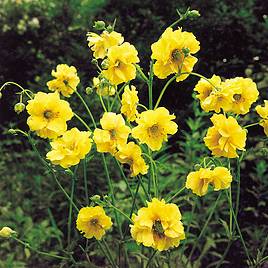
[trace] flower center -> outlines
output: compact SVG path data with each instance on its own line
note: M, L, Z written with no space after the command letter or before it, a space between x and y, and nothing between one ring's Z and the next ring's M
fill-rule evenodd
M53 114L50 110L46 110L43 115L44 115L45 118L48 119L52 118Z
M111 139L115 139L116 137L116 131L113 129L109 131Z
M210 89L209 89L204 92L204 96L206 99L209 95L210 97L210 95L212 92L212 90Z
M171 54L171 57L173 61L177 61L181 59L181 54L179 50L178 49L174 49Z
M164 230L160 220L156 220L156 222L155 220L152 228L154 233L161 237L165 236L164 234Z
M235 101L240 101L242 97L241 94L234 94L234 96L233 97Z
M90 220L90 224L93 225L97 225L98 223L98 219L94 218Z
M149 135L154 136L156 136L158 134L159 130L159 126L156 124L155 124L149 128L148 129Z
M120 68L121 62L120 60L116 60L114 65L116 68Z

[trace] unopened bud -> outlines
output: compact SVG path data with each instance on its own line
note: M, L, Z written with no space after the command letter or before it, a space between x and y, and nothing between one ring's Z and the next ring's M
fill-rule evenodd
M14 129L10 129L9 128L8 133L12 135L17 135L17 131Z
M97 59L92 59L91 63L95 65L98 65L98 63Z
M101 66L102 69L107 69L109 65L108 60L106 59L102 61Z
M20 102L20 103L15 104L14 109L14 111L18 114L19 114L25 110L25 104Z
M201 165L200 164L196 164L195 166L194 164L194 168L196 171L200 169L201 167Z
M102 198L98 195L95 195L90 198L93 202L96 202L100 200Z
M95 28L97 30L104 30L105 28L105 22L103 21L95 21L94 24L93 28Z
M87 87L85 90L86 94L88 95L92 94L93 90L91 87Z
M11 235L16 233L15 231L8 227L3 227L0 231L0 237L7 238L9 238Z
M109 25L108 24L107 31L110 33L114 30L113 26Z
M197 10L192 10L188 12L188 17L193 19L199 17L200 17L200 12Z
M185 57L187 57L189 55L190 51L190 49L188 48L182 48L182 51Z

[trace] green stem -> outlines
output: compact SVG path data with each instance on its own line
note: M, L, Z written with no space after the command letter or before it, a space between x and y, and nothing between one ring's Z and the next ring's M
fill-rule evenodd
M222 264L223 260L224 261L227 254L228 253L232 243L232 240L229 240L226 248L225 249L224 253L222 254L221 258L218 263L216 267L214 268L219 268Z
M220 200L220 198L222 193L221 191L217 198L214 204L206 221L198 237L195 241L194 245L187 260L186 265L186 267L188 263L191 259L192 255L194 252L196 248L199 241L205 232L209 222L215 210L219 200Z
M255 123L254 123L244 126L243 128L245 129L253 126L258 125L261 123L259 122Z
M156 109L160 103L161 100L165 92L168 87L168 86L179 76L175 75L171 78L170 78L163 88L162 91L161 91L155 106L154 109Z
M108 202L108 205L112 208L118 212L122 215L131 223L133 222L129 216L124 213L124 212L119 209L114 205L112 203Z
M83 174L84 180L85 196L87 207L89 204L89 200L88 187L87 174L86 163L86 159L84 159L83 162Z
M31 145L33 149L37 155L39 159L44 166L49 170L57 184L61 190L70 202L72 202L72 204L76 210L78 213L79 211L78 207L74 204L74 203L63 187L58 180L56 175L53 170L48 164L42 157L36 147L33 140L32 139L30 135L27 135L29 142Z
M142 104L138 103L137 106L141 107L145 110L148 110L146 106Z
M118 91L116 89L116 94L119 99L120 102L120 95L121 93L124 89L127 84L126 82ZM116 101L116 98L114 98L112 102L110 107L110 111L111 111Z
M99 98L104 111L107 112L107 109L104 103L103 99L101 95L99 95Z
M236 200L236 207L235 212L237 218L239 210L240 196L240 166L241 160L237 159L237 175L236 173L237 179L237 185Z
M138 72L143 80L148 83L149 81L149 80L144 73L139 65L135 64L134 64Z
M72 219L73 202L74 194L75 182L75 178L73 175L72 179L71 194L69 202L69 208L68 223L67 236L67 240L68 248L70 248L71 239L71 235Z
M138 182L135 193L132 204L131 209L130 215L129 218L131 219L134 209L134 208L136 204L136 202L135 204L136 200L139 189L141 181L139 179Z
M101 241L97 240L96 240L101 250L104 255L108 260L113 268L117 268L117 266L114 261L112 257L109 253L110 253L109 248L108 246L106 250L106 246L107 246L106 242L104 242L105 247L104 249L101 243ZM103 239L102 241L104 241Z
M233 216L236 226L237 230L239 234L240 239L242 243L244 250L250 263L251 263L251 259L247 248L243 237L238 223L237 218L234 211L231 203L230 202L230 198L228 197L228 193L226 190L226 194L229 201L230 209L231 207L231 212Z
M150 192L147 192L144 185L142 181L142 177L138 176L136 177L140 180L141 184L141 185L146 196L147 200L151 200Z
M177 196L182 192L184 191L186 187L185 186L183 187L177 191L174 195L167 199L166 203L167 201L167 203L170 202Z
M88 106L81 95L79 94L77 90L74 91L81 101L89 115L91 119L95 129L96 127L97 129L96 123L92 114Z
M109 191L112 199L112 203L113 207L115 210L115 215L116 223L118 227L120 238L122 241L123 239L123 234L121 226L118 215L117 211L118 212L119 212L126 217L129 218L128 216L119 210L115 207L115 199L113 186L109 173L105 157L103 153L101 153L102 159L104 166L104 168L106 176L108 183ZM127 252L126 248L124 246L124 252L127 263L129 263ZM131 218L130 221L131 223Z
M87 130L91 131L90 127L86 124L86 123L80 116L75 113L73 113L76 118L87 128Z
M149 108L150 110L153 109L153 95L152 91L153 83L153 60L152 62L151 60L150 65L149 80L147 81L148 87L149 104Z
M147 268L149 268L150 264L157 252L157 250L155 250L152 254L148 260L146 267Z
M12 240L13 239L27 248L41 255L55 258L64 260L68 260L70 258L65 257L52 254L45 252L40 251L34 248L27 243L17 238L12 236Z

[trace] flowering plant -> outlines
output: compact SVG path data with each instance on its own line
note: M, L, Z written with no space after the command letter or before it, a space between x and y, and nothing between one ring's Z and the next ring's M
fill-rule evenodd
M193 71L197 59L196 54L200 49L200 44L195 35L176 26L183 20L200 16L197 11L188 9L179 19L166 29L160 37L151 47L152 51L150 69L146 74L139 65L140 60L136 48L124 39L122 35L114 30L115 25L107 25L101 21L95 22L95 29L101 33L89 32L87 36L88 44L93 53L92 63L96 65L98 73L92 80L92 86L81 93L78 87L80 82L76 67L60 64L52 72L53 80L46 82L50 93L40 92L35 93L13 82L7 82L1 87L1 91L8 85L16 85L19 89L20 102L13 107L18 114L26 109L28 116L27 123L29 127L29 132L18 129L10 129L11 133L24 135L29 141L42 163L47 168L70 203L68 220L67 247L69 255L61 256L38 251L41 254L65 260L72 260L71 245L73 214L76 218L76 229L87 239L95 239L110 265L116 267L124 265L120 258L120 253L114 257L105 239L112 231L119 239L118 243L123 250L124 262L129 268L131 251L125 244L128 239L135 241L140 246L148 268L162 253L165 257L164 262L169 263L169 255L164 253L177 248L186 240L190 229L185 230L181 208L174 200L179 196L184 197L188 191L191 196L196 195L200 197L213 191L220 191L208 218L197 240L201 238L217 205L222 192L224 192L230 207L229 216L229 242L225 252L217 264L218 268L222 263L236 232L243 246L249 265L254 262L247 248L237 220L239 205L240 178L239 169L246 148L247 128L258 124L263 127L266 135L268 131L268 100L263 107L259 105L255 108L260 117L260 122L242 126L239 123L241 117L249 112L259 93L255 84L251 79L239 77L224 80L215 74L210 79ZM160 190L158 186L160 178L155 154L162 150L169 137L179 131L175 115L159 104L172 81L180 82L191 76L196 76L200 78L194 89L204 112L213 112L211 118L212 126L208 129L204 139L204 144L211 151L211 155L205 155L201 163L195 163L197 168L184 176L186 180L183 187L170 192ZM100 154L107 180L108 192L103 195L88 196L88 179L84 171L84 185L87 202L80 207L75 201L74 190L77 183L77 166L82 162L86 166L94 154ZM120 205L120 200L115 199L114 184L109 171L108 158L113 158L117 164L131 199L131 211L123 211ZM84 94L98 94L103 109L98 121L93 115ZM133 84L136 77L148 86L148 105L139 103L138 88ZM71 109L71 102L73 94L77 95L90 119L90 123ZM58 166L71 176L72 186L70 190L66 190L58 177L55 166ZM155 76L160 79L168 79L157 100L153 104L153 88ZM51 148L44 157L35 144L36 136L47 140ZM85 130L68 127L69 121L79 120ZM186 261L181 260L182 264L187 266L196 248L196 241ZM14 237L19 243L26 244L21 240L15 237L14 232L3 232L3 237ZM235 205L234 207L232 183L237 184ZM231 166L236 157L237 163L235 173ZM126 220L129 227L124 232L122 224ZM183 256L185 248L183 244L180 251ZM130 185L131 180L135 182L134 190Z

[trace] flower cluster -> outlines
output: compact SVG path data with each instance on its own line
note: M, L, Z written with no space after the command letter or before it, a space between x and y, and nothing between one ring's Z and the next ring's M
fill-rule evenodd
M194 90L200 93L196 96L200 101L202 109L207 112L212 111L219 113L221 110L225 112L231 112L237 114L244 114L248 113L251 106L257 99L259 94L255 83L251 79L247 78L237 77L232 79L228 79L223 82L219 76L214 75L209 79L201 78L195 87Z
M193 193L194 193L199 196L203 196L204 195L208 192L208 188L209 184L213 185L214 189L214 191L218 191L222 189L226 189L229 188L232 181L232 176L230 172L227 168L223 167L216 167L216 168L212 170L211 168L200 168L198 171L190 172L187 177L186 184L186 188L191 189Z

